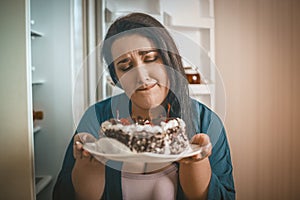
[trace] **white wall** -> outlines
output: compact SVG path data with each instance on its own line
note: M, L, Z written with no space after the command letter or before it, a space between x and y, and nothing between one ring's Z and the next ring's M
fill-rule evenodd
M39 133L35 134L35 166L37 175L51 175L53 180L50 186L38 196L38 199L51 199L52 188L60 169L66 148L73 133L72 102L72 90L71 51L71 0L31 0L31 18L36 22L32 27L45 35L32 41L32 62L36 69L33 73L33 80L43 80L46 82L42 85L33 86L33 106L35 110L42 110L45 118L37 123L43 128Z
M1 142L0 149L0 199L18 200L21 199L28 200L34 198L33 183L33 144L31 120L32 116L30 103L31 99L30 82L30 73L27 73L27 68L30 64L30 60L27 55L30 36L27 22L29 17L29 2L25 0L0 1L0 25L1 29L0 40L0 93L1 98L0 111L0 138Z

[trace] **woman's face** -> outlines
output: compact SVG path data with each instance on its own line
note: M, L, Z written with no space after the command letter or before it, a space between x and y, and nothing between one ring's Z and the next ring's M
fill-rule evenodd
M131 100L133 104L141 109L149 109L157 107L163 102L167 95L169 90L169 79L164 65L161 56L152 42L152 41L145 37L140 35L128 35L117 39L113 42L111 50L116 74L122 87L125 91L127 95Z

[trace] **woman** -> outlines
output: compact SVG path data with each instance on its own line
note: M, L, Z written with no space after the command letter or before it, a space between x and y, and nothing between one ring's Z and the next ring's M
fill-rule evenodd
M221 122L215 113L201 103L191 99L188 93L188 84L185 78L183 65L176 46L168 31L156 20L150 16L140 13L132 13L115 21L109 29L102 47L102 54L108 66L111 77L115 84L124 89L124 93L97 103L89 108L84 115L68 148L62 168L57 180L54 191L54 199L198 199L235 199L235 194L230 153L225 131ZM122 117L139 117L153 119L160 117L181 117L186 123L187 133L193 144L203 145L208 144L212 137L214 146L204 157L197 156L186 158L174 163L169 163L152 168L145 165L139 173L133 173L125 170L126 163L111 161L98 162L88 153L82 149L82 143L95 139L88 134L80 133L84 131L98 138L99 125L106 120L117 116Z

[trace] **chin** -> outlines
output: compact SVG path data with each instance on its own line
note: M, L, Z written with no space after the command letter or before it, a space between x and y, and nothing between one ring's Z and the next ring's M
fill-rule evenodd
M132 97L131 99L134 104L143 109L149 110L150 109L160 106L163 101L163 100L143 98L138 98Z
M139 104L134 103L137 105L141 108L145 109L146 110L147 110L160 106L160 103L154 102L148 102L144 101L143 103L137 103Z

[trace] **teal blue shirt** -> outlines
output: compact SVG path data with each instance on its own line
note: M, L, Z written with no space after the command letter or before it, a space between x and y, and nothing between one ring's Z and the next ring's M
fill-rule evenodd
M209 200L230 199L235 199L235 194L234 183L232 173L232 167L230 151L224 127L218 116L207 107L199 102L192 99L192 106L191 110L194 114L193 123L194 129L193 133L189 133L190 138L197 133L205 133L209 135L213 146L212 153L209 159L212 172L211 179L209 185L208 198ZM75 134L82 132L87 132L98 138L98 135L101 123L111 118L116 118L116 113L112 113L118 110L118 117L122 118L130 116L128 112L129 101L126 95L122 94L115 97L99 102L88 108L81 120L78 126ZM73 139L72 139L67 149L62 168L59 174L54 188L53 195L53 200L68 200L75 199L75 194L71 178L72 171L75 161L73 155ZM114 161L107 161L110 162L106 167L105 189L102 199L117 200L122 198L121 171L122 163ZM185 199L178 177L177 199Z

